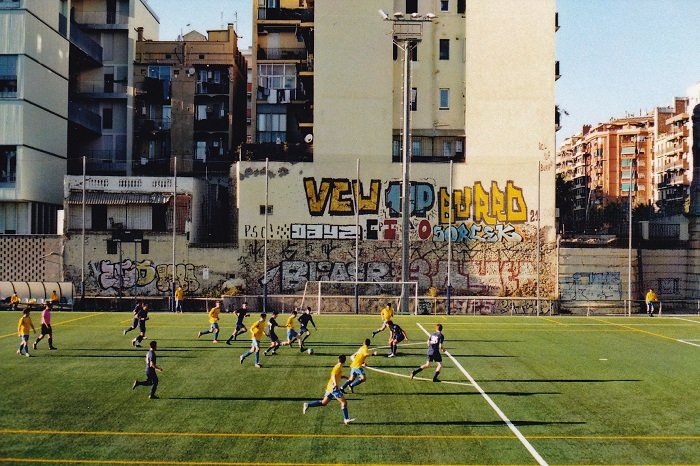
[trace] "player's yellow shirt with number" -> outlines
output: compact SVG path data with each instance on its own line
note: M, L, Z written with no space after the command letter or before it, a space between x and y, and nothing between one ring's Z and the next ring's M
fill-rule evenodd
M264 335L264 329L265 321L261 321L259 320L252 324L250 330L252 338L257 340L261 340L263 335Z
M331 371L331 375L326 387L326 393L332 392L336 387L341 387L342 369L342 363L338 362Z
M209 312L209 321L210 323L214 323L218 322L219 318L220 311L220 307L213 307Z
M20 336L23 335L28 335L33 325L31 318L28 316L23 316L19 319L18 324L18 333Z
M350 363L350 368L353 369L362 367L366 359L369 355L369 348L363 344L354 355L354 360Z
M382 318L385 322L392 319L394 314L393 309L387 306L380 311Z
M296 317L297 316L291 315L287 320L285 325L286 329L294 329L294 321Z

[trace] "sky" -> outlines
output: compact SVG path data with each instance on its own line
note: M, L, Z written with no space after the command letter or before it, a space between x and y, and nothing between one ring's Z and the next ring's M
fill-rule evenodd
M557 134L557 146L567 137L580 132L584 124L595 124L631 114L644 114L659 106L672 106L675 97L686 96L689 87L700 81L700 0L557 0L560 29L556 34L556 59L560 61L560 78L556 83L556 103L569 115L563 114L561 121L562 128ZM181 31L197 30L203 33L208 29L218 29L230 22L238 25L239 48L244 49L252 44L252 0L147 0L160 19L160 40L175 40Z

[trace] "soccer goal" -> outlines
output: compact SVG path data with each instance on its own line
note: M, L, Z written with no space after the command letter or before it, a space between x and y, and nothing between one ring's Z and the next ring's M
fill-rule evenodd
M402 295L405 295L409 314L416 314L418 309L418 282L413 281L405 282L398 281L394 282L369 282L363 281L355 282L326 280L328 281L308 281L305 285L301 305L302 309L310 306L316 313L369 314L376 314L389 303L393 304L396 314L402 313ZM405 288L405 293L401 292Z

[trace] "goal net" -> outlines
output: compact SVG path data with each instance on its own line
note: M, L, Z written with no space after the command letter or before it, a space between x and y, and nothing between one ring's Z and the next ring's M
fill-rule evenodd
M376 314L389 303L393 304L396 315L405 312L416 315L418 307L418 283L414 281L406 282L368 282L362 281L358 282L336 281L308 281L305 285L301 305L302 309L310 306L315 313ZM404 312L404 303L407 310ZM401 298L405 295L405 300Z

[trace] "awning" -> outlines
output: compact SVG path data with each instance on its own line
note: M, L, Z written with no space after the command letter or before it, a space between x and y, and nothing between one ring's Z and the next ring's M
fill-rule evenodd
M97 192L85 192L85 204L94 205L126 205L135 204L142 205L165 204L170 201L172 194L158 193L119 193ZM83 204L83 193L74 191L69 194L68 204Z

